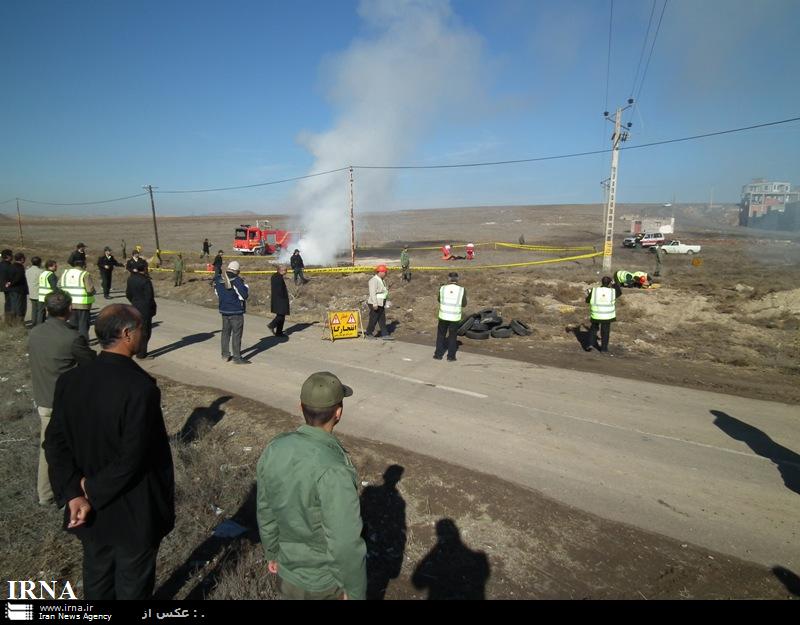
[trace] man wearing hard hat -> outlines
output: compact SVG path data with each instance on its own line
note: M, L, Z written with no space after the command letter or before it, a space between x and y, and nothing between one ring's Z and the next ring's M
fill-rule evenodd
M388 298L388 289L385 282L385 278L387 273L387 267L384 265L379 265L376 269L376 274L370 279L368 284L369 288L368 305L370 310L368 324L364 338L378 338L373 335L376 324L379 325L381 334L380 338L384 340L394 340L389 334L386 327L385 309L389 303Z

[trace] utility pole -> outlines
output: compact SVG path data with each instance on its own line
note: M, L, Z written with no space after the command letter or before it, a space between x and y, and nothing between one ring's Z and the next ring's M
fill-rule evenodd
M151 207L153 222L155 238L156 248L156 255L160 262L160 246L157 228L157 224L154 201L153 194L153 185L146 185L142 187L149 192Z
M19 205L19 198L16 198L16 205L18 220L19 238L20 246L24 244L23 237L21 221L21 217Z
M349 211L351 231L351 265L355 267L355 246L354 223L354 187L353 168L351 165L349 168Z
M605 213L603 258L602 269L604 273L610 272L612 259L616 196L620 144L628 139L628 131L621 128L621 121L622 113L633 104L634 100L629 97L627 106L617 109L614 118L614 133L612 137L612 154L611 171L608 186L608 194L607 205ZM607 120L611 121L607 110L604 114ZM631 127L633 123L627 122L627 128Z

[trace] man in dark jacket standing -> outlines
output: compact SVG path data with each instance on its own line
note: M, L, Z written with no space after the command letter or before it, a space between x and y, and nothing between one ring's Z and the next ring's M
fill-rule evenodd
M97 262L97 265L100 271L102 286L105 300L109 298L112 280L112 275L114 267L123 267L123 265L114 258L109 247L105 247L103 256L100 256Z
M241 343L243 332L246 304L249 294L249 288L239 275L240 267L238 261L232 261L228 264L227 271L214 278L214 286L219 302L219 311L222 317L222 332L221 337L222 357L226 362L232 359L235 364L251 364L241 357Z
M7 314L6 323L10 325L24 324L27 308L28 293L29 293L24 265L26 258L23 253L19 252L14 255L14 261L7 270L6 293L6 298L10 300L10 318Z
M309 280L304 275L304 262L300 253L299 249L295 249L290 259L290 265L293 270L295 285L306 284Z
M283 330L285 319L290 313L290 304L288 291L284 277L287 271L286 266L281 264L277 268L276 272L271 277L271 310L276 316L267 326L274 336L285 336Z
M218 250L217 254L214 258L212 264L213 265L215 274L214 275L215 278L219 277L222 273L223 259L223 250Z
M48 318L32 329L29 336L28 349L34 399L41 422L41 441L44 442L45 433L51 418L56 381L60 375L78 365L84 365L93 362L96 356L95 352L89 347L85 337L67 323L71 314L71 298L67 292L56 290L47 295L41 304L47 308ZM40 448L37 484L39 505L46 505L54 503L54 497L48 474L48 467L43 448Z
M154 291L146 264L143 260L135 268L136 270L131 272L128 279L126 289L126 297L142 316L142 328L138 351L135 356L140 359L147 358L148 343L151 336L152 326L152 318L156 315L157 307L155 300Z
M86 246L82 243L78 243L75 250L69 255L68 264L71 268L76 266L76 261L81 260L83 261L83 266L86 267Z
M56 383L53 414L46 432L44 446L57 505L66 505L64 528L76 534L83 544L83 579L85 600L148 599L153 593L157 552L161 541L175 526L174 471L168 437L160 405L161 397L156 382L133 361L142 332L142 318L133 306L113 304L102 309L94 327L103 350L93 363L73 369L63 374Z
M8 277L8 273L11 267L13 256L13 251L10 249L4 249L0 254L0 289L4 295L4 320L6 324L10 323L11 317L11 299L7 292Z

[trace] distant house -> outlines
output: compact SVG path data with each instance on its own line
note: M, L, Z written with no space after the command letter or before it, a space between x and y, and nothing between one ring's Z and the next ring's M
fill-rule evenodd
M782 210L772 210L760 216L750 218L748 226L755 228L767 230L786 231L800 231L800 201L786 203L782 206Z
M756 218L761 218L774 211L783 212L788 203L800 201L800 190L793 190L791 183L778 181L769 181L765 179L754 179L752 182L742 187L739 215L739 226L755 225L750 222Z
M647 218L636 216L632 216L630 220L630 227L629 231L631 234L648 233L674 234L674 217L666 218L657 217Z

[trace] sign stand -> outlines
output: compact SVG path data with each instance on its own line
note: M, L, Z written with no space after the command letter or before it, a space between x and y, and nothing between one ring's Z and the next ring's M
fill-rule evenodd
M347 310L345 311L327 311L322 324L322 339L333 341L346 338L359 338L359 329L362 337L364 332L360 311L356 310Z

